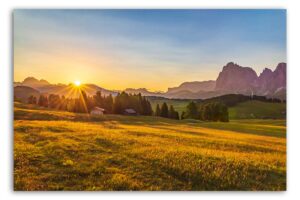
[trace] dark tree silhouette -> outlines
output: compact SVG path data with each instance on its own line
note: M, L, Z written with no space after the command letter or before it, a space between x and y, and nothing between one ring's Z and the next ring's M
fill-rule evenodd
M87 96L86 92L81 89L79 97L72 99L65 98L64 96L60 97L59 95L54 94L50 94L48 98L44 95L40 96L38 103L39 106L46 107L80 113L89 113L95 106L100 107L105 109L106 113L119 114L123 114L125 110L130 108L135 110L138 114L143 115L152 115L153 113L152 109L151 104L146 97L141 96L141 94L133 95L123 92L119 94L113 99L112 95L105 96L101 94L101 91L96 92L95 96ZM28 103L32 103L36 102L33 97L28 98Z
M161 110L159 104L156 105L155 116L160 116L161 112Z
M161 113L160 116L163 117L168 118L169 114L167 113L169 113L167 104L164 102L162 105L161 109Z
M181 118L181 120L185 119L185 113L184 110L181 114L180 120Z
M133 94L135 95L124 93L126 92L122 92L115 97L113 104L113 109L112 109L114 114L123 114L125 110L126 109L131 108L129 109L134 109L138 114L143 115L152 115L153 112L152 109L150 102L146 99L147 98L140 95L142 94Z
M37 98L34 96L32 95L28 97L28 104L37 104Z
M48 107L50 108L54 108L58 109L60 107L61 101L59 95L51 94L50 94L48 98Z
M187 105L186 110L185 117L188 118L195 119L199 119L198 110L196 103L192 101L193 102L191 102Z
M168 115L169 113L169 118L179 120L179 113L176 111L175 110L173 106L174 105L170 105L169 111Z
M47 96L41 95L40 95L38 103L39 106L44 107L48 107L48 100Z
M199 119L205 121L215 121L228 122L229 120L228 113L228 109L226 105L220 102L212 102L210 103L200 104L199 109Z
M174 118L174 119L179 120L180 118L179 119L179 115L178 111L175 111Z

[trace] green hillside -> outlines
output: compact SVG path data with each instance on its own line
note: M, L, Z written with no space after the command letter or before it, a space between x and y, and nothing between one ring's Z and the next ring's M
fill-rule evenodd
M274 118L277 119L285 119L286 117L286 103L276 103L266 102L254 100L250 101L248 99L248 101L236 104L236 105L229 107L229 119L256 119L254 118L263 119L263 118L270 119ZM163 102L165 102L169 105L173 105L175 110L180 112L185 111L186 107L191 100L175 100L169 99L163 100L160 99L156 100L150 100L152 107L153 111L155 111L155 108L158 103L161 106Z
M264 118L269 119L274 119L272 118L279 119L285 119L286 117L286 104L284 103L273 103L258 101L249 101L241 103L240 103L233 107L229 107L229 118L232 119L249 119L253 118L264 119Z
M156 106L158 103L161 107L164 102L165 102L169 105L167 106L173 105L175 110L179 112L180 114L183 111L185 111L186 107L191 100L181 100L165 99L151 99L148 101L150 101L152 108L153 112L154 110L155 112Z

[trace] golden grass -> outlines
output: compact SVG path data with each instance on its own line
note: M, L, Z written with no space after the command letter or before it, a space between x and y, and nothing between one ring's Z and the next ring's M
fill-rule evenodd
M104 116L96 120L88 121L87 119L70 114L73 118L64 118L68 113L53 111L43 111L31 109L27 112L25 108L16 108L15 113L22 109L23 115L17 113L18 117L15 121L14 166L14 190L286 190L286 142L284 120L265 121L261 120L243 120L231 122L225 125L221 123L196 123L192 121L180 121L151 117ZM33 111L36 120L32 120L27 116L32 116ZM46 112L49 120L44 119L45 115L39 112ZM57 121L57 116L62 117L63 121ZM249 124L249 129L243 125L238 124ZM227 130L219 130L218 125L222 128ZM262 125L266 133L262 132ZM276 134L271 134L275 130Z

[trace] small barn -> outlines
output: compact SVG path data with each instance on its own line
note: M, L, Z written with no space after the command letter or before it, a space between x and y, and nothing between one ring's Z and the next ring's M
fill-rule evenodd
M133 109L129 108L124 110L124 115L129 115L133 116L137 115L137 112Z
M93 115L103 115L105 113L105 109L99 107L95 107L91 110L90 114Z

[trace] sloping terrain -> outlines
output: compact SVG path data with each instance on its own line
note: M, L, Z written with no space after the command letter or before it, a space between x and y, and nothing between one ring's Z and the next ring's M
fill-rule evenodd
M92 118L89 115L38 109L17 103L15 107L14 136L14 190L21 190L286 190L286 133L285 120L234 120L228 123L203 123L193 120L172 120L154 117L107 115Z
M284 103L273 103L257 101L248 101L246 102L240 103L233 107L229 107L229 118L232 119L250 119L254 118L265 119L285 119L286 117L286 104Z

